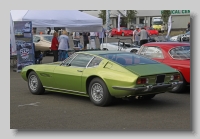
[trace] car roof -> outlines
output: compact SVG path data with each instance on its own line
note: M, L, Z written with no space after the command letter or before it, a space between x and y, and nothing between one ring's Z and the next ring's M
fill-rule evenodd
M100 51L96 50L94 51L80 51L76 53L84 53L96 55L107 54L115 54L120 53L122 54L131 53L129 52L115 51L106 51L98 50Z
M38 34L36 35L32 35L35 36L54 36L52 35L44 34L40 35Z
M190 43L188 42L152 42L144 44L144 46L154 46L152 45L159 46L190 46Z

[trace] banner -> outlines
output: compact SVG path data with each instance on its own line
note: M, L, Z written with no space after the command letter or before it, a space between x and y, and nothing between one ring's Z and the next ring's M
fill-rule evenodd
M33 46L32 26L32 22L30 21L15 21L14 23L15 37L17 52L17 72L19 72L21 71L23 67L30 65L35 64L35 54Z
M168 32L166 38L168 38L171 30L172 25L172 21L171 16L170 14L168 21Z
M127 16L127 10L124 10L124 16Z
M15 41L14 28L12 17L10 12L10 54L11 56L16 55L17 55L16 45Z
M110 30L110 10L106 10L106 29L107 31Z
M120 30L120 13L118 16L118 33Z

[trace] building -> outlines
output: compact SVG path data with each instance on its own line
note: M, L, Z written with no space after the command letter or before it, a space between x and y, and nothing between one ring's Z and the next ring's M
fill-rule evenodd
M146 26L150 26L152 22L152 17L159 17L163 16L161 14L162 10L137 10L137 14L135 18L133 19L131 23L125 24L123 21L123 17L121 18L122 22L121 21L121 26L125 26L129 28L130 28L131 24L132 25L142 24ZM171 10L172 20L172 29L183 30L185 30L187 27L188 22L190 22L190 10ZM110 15L110 24L112 24L112 27L116 28L118 24L118 14L121 13L123 14L124 12L124 10L111 10ZM98 10L83 10L81 11L91 15L98 17L100 16L98 14L101 12Z

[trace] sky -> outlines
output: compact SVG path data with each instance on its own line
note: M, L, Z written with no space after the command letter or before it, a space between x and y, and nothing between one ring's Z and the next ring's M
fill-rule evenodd
M11 13L13 21L21 21L23 16L25 15L28 10L11 10Z

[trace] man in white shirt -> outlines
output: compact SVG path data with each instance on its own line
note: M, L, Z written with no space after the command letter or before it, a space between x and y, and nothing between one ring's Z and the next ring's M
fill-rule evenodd
M95 39L97 35L96 36L96 32L90 32L90 48L92 49L96 49L96 46Z
M80 34L79 32L73 32L73 38L74 46L77 47L78 47L79 42L80 44L80 37L81 39Z
M133 40L134 44L139 45L140 39L140 37L138 35L139 31L139 27L137 25L136 28L133 32Z

